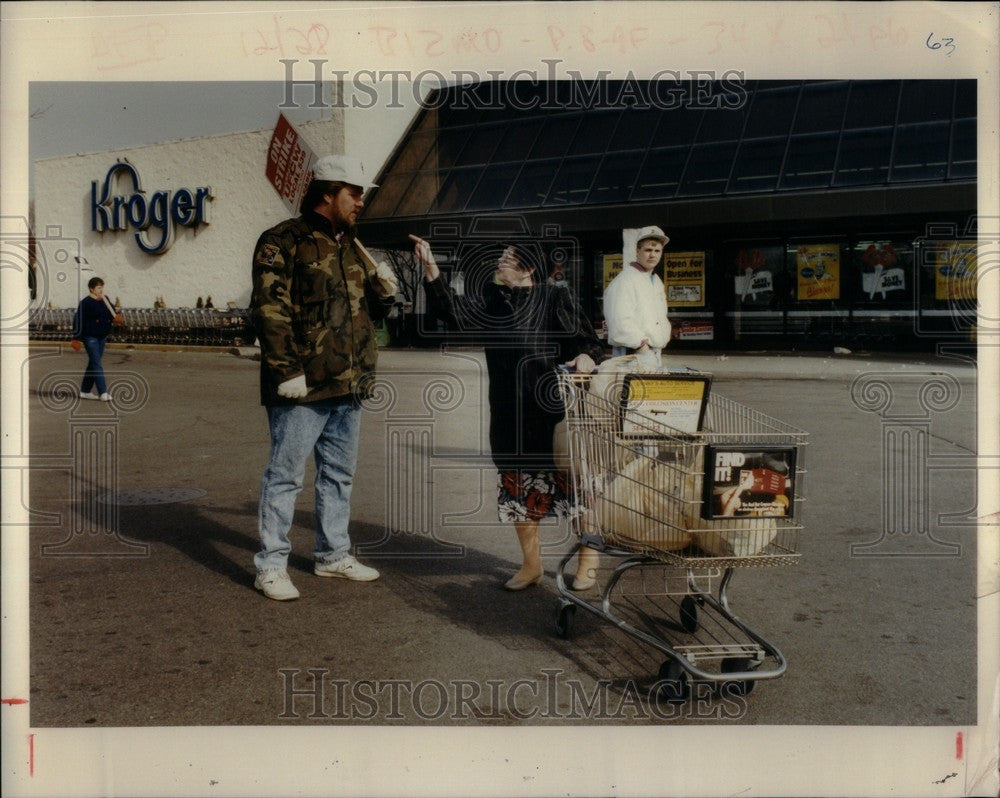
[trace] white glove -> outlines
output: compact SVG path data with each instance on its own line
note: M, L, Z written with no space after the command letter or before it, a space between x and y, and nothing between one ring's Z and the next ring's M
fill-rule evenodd
M288 398L300 398L305 397L308 391L306 380L304 375L300 375L296 377L281 383L277 389L277 395Z
M376 263L376 274L383 284L388 294L395 296L399 291L399 285L397 277L391 268L384 262L384 261Z

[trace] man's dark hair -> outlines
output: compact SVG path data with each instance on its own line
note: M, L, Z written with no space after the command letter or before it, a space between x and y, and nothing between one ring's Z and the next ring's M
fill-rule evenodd
M88 290L93 290L95 287L104 285L103 279L99 277L92 277L88 282Z
M323 195L328 194L336 195L348 184L338 181L314 180L309 184L300 204L300 212L304 212L314 210L323 200Z

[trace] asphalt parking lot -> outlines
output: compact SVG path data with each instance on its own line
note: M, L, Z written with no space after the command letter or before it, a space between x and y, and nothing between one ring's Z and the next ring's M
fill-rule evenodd
M682 706L661 706L649 696L663 656L594 616L578 617L569 640L553 632L558 599L552 575L571 538L565 526L544 527L547 580L524 593L509 594L499 586L518 566L514 532L496 520L494 478L484 441L486 417L481 351L384 350L379 387L364 420L351 530L363 560L383 571L370 585L311 576L312 494L308 476L296 515L290 573L303 597L287 604L265 600L252 586L258 485L268 446L263 411L257 403L257 363L243 353L110 349L104 360L116 399L109 406L65 399L84 363L71 351L33 346L28 395L32 460L30 576L31 724L36 727L375 724L393 725L756 724L948 725L976 723L976 543L968 518L977 498L968 463L975 449L975 369L967 363L944 359L681 354L684 364L714 373L716 391L808 431L805 526L798 565L737 571L729 592L734 612L779 646L789 661L787 673L737 701L693 700ZM859 374L891 387L895 401L915 403L935 383L951 397L908 427L923 430L930 478L901 500L927 503L915 529L886 537L883 445L894 428L886 413L850 391Z

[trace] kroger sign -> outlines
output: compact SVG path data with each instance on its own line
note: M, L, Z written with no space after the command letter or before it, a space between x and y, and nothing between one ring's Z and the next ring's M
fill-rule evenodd
M211 188L203 187L194 189L180 188L173 192L156 191L149 195L142 189L138 171L130 162L122 160L109 168L101 187L97 181L92 181L91 196L91 229L96 232L136 229L135 240L139 248L147 254L163 254L171 246L177 226L195 228L208 222L206 200L212 199ZM131 193L112 195L113 188L118 182L119 175L131 178Z

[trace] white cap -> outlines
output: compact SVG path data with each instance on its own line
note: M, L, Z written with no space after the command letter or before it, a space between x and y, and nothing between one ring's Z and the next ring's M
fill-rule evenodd
M363 165L360 160L344 155L330 155L319 159L313 167L313 178L319 180L340 182L366 189L378 186L370 182Z
M647 226L638 230L637 245L647 239L657 239L661 244L666 245L670 239L658 226Z

